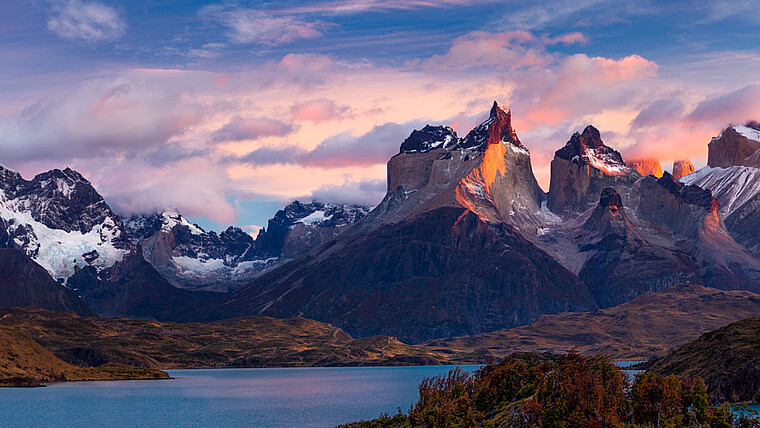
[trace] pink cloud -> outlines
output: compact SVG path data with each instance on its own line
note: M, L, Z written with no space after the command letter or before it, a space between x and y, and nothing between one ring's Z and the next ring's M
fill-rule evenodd
M576 44L585 45L583 44L589 43L587 37L583 34L579 32L570 33L553 37L543 37L542 39L543 43L548 45L557 44L563 44L567 45Z
M648 107L642 110L633 122L631 133L637 143L627 150L633 156L644 155L667 159L686 158L690 157L703 158L707 157L707 143L729 124L743 123L760 117L760 85L751 85L725 93L719 92L703 99L692 109L687 111L677 99L668 98L655 101Z
M351 112L348 106L337 106L332 100L326 99L317 99L301 103L296 103L291 108L291 112L295 120L315 122L316 123L337 119Z
M278 68L293 72L295 71L310 72L316 72L328 70L334 67L336 64L330 57L326 55L308 53L306 54L288 54L281 59L277 65Z
M541 47L539 41L532 33L525 31L511 31L500 33L479 32L470 33L455 39L446 54L432 57L423 61L422 66L428 68L477 68L485 66L493 66L510 69L515 69L524 67L545 66L553 61L553 57Z
M283 136L291 133L294 129L292 125L276 120L268 118L244 118L239 116L235 116L226 124L221 128L214 132L212 137L214 141L232 141L255 140L263 137L276 136Z
M207 112L200 103L181 101L183 93L175 90L169 75L142 76L138 78L128 73L118 78L91 81L58 96L51 96L28 106L14 117L4 119L4 142L0 147L0 158L7 160L27 160L35 158L58 159L89 158L107 153L153 148L185 132L187 128L201 122ZM156 84L162 85L160 90L156 90Z
M689 121L693 123L709 122L726 124L730 122L737 123L743 123L749 120L758 120L760 117L760 84L753 84L737 90L722 94L717 94L700 102L693 111L688 116Z
M618 60L599 57L589 57L583 54L577 54L560 60L558 66L542 74L526 76L516 91L516 97L520 106L524 106L525 110L521 117L527 127L532 127L542 123L550 125L555 125L570 118L603 111L613 106L618 107L624 106L633 100L636 93L640 91L644 81L656 77L658 68L656 64L637 55L629 56Z

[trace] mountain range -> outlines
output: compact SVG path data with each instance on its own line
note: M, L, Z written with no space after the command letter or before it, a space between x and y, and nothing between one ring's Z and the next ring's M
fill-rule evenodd
M176 209L121 219L82 175L70 169L49 171L27 181L14 171L0 168L0 246L8 249L7 270L26 265L22 290L0 294L1 307L26 305L111 316L149 318L164 321L209 321L245 316L302 317L332 324L354 337L390 335L412 344L437 338L478 334L530 324L543 315L595 311L620 305L641 295L685 283L727 290L760 291L760 129L757 123L728 127L709 143L708 166L695 172L690 160L676 161L670 174L655 160L627 160L604 142L600 131L589 125L558 148L552 161L549 192L542 191L533 174L530 151L512 127L512 112L494 103L486 120L461 138L451 127L430 125L412 132L388 163L387 193L377 207L296 201L281 209L255 239L235 226L217 234L190 223Z

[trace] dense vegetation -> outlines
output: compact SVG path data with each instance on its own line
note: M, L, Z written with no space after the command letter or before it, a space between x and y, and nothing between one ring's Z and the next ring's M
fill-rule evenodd
M538 354L512 355L497 365L487 365L472 375L457 368L444 377L428 379L421 384L419 400L407 414L385 415L375 420L355 423L347 426L358 428L424 427L703 427L739 428L760 427L760 423L747 413L737 414L728 406L714 408L709 404L705 382L700 378L687 379L656 374L639 374L631 386L627 375L611 362L608 357L599 355L587 357L572 352L561 356Z
M733 402L747 402L760 400L760 318L749 318L704 334L696 340L677 349L664 358L654 363L649 371L665 375L673 375L689 377L703 377L708 386L710 398L714 402L728 401Z

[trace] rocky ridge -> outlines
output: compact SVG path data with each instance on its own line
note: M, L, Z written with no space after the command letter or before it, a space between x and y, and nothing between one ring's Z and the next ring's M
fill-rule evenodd
M143 257L174 286L187 289L225 291L253 278L266 269L298 256L317 246L332 239L352 224L362 219L368 211L367 207L358 205L326 204L318 202L305 203L294 201L277 212L255 239L238 227L230 227L218 234L213 231L207 231L185 219L177 210L167 210L162 213L146 216L136 216L124 221L127 236L142 249Z

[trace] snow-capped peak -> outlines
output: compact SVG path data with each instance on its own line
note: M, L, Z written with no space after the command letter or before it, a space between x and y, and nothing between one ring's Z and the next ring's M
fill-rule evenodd
M456 143L458 140L456 133L453 129L447 126L435 126L427 125L420 130L414 130L406 140L401 144L400 152L409 154L426 153L438 148L447 148Z
M564 147L554 153L558 157L579 164L590 166L609 175L623 175L631 172L630 168L626 166L619 152L605 145L601 139L599 131L594 127L590 125L584 129L583 133L574 133L571 138Z
M169 232L176 226L184 226L188 228L193 235L201 235L206 232L198 226L190 222L185 218L182 215L176 208L172 208L166 210L161 213L162 225L162 230Z
M741 125L739 126L733 126L734 130L741 135L749 139L760 142L760 130L753 127Z
M38 175L28 182L17 173L3 168L0 173L0 235L6 237L4 244L21 248L34 260L42 266L56 279L65 281L79 268L90 265L100 268L107 268L123 258L129 249L121 222L87 180L71 169L49 171Z

